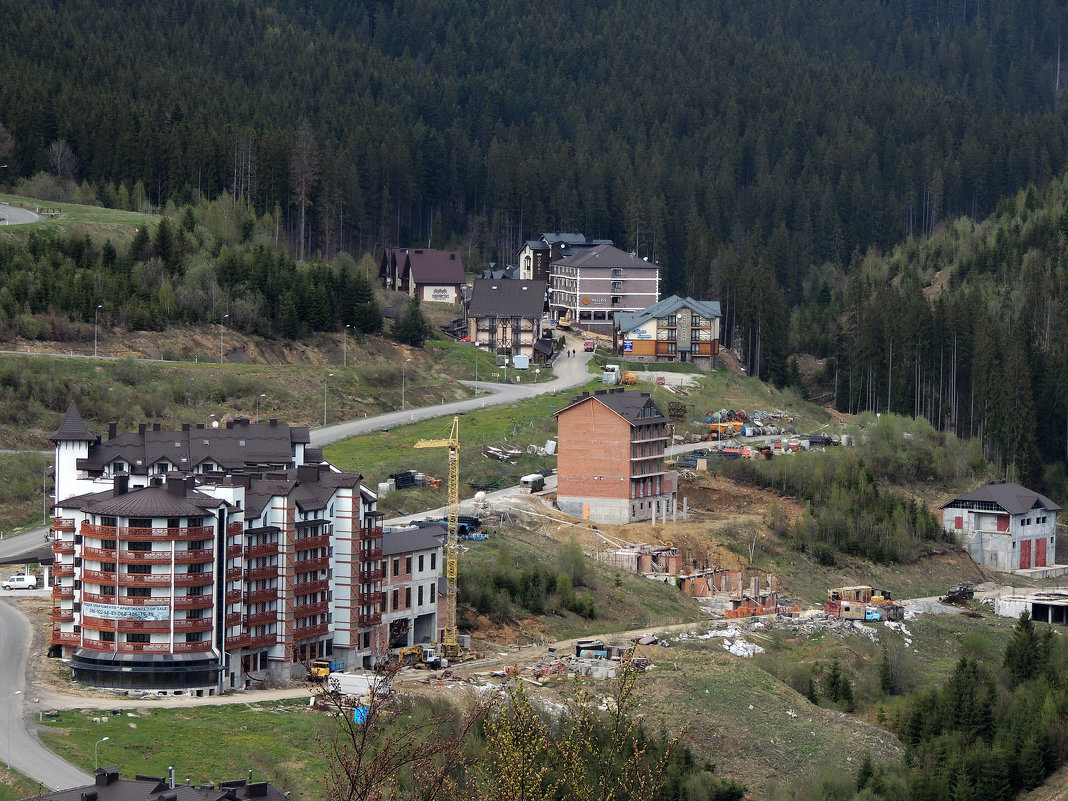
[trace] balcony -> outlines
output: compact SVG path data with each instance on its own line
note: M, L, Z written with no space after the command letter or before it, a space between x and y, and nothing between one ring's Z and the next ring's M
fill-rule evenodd
M382 545L376 547L364 549L360 549L358 556L359 561L364 562L369 562L378 561L382 559L383 554Z
M59 644L76 645L80 644L81 635L77 632L66 632L53 630L51 640L52 644Z
M105 539L148 541L180 541L213 539L214 535L213 528L209 526L174 528L138 528L92 525L88 523L82 523L81 530L83 536Z
M272 646L277 643L277 635L274 633L270 634L250 637L248 643L248 648L256 648Z
M173 609L198 609L211 608L213 605L213 598L209 595L203 595L199 596L178 596L173 599Z
M173 621L175 632L193 632L197 631L206 632L211 630L213 626L213 621L209 618L203 618L199 619L182 619Z
M251 604L276 600L278 596L278 588L263 589L245 592L243 598L244 604Z
M171 599L170 595L157 596L153 597L131 597L121 596L117 599L113 594L98 594L85 592L82 596L83 602L91 602L124 606L167 606L171 605Z
M241 522L232 522L227 524L226 533L228 538L233 538L241 535L245 529Z
M245 558L256 558L276 555L278 552L278 543L263 543L256 545L247 546L245 549Z
M228 589L225 594L225 602L229 604L238 603L241 601L242 594L239 589Z
M52 572L55 577L74 577L74 568L73 564L58 563L54 563L52 567Z
M325 548L330 547L330 535L328 533L319 535L302 538L298 538L293 541L293 548L298 551Z
M226 568L225 578L230 581L239 581L242 577L242 568L238 566Z
M382 617L380 612L373 612L375 613L359 614L357 617L358 626L362 628L374 626L381 624Z
M51 620L55 622L74 622L74 613L73 609L54 608L51 612Z
M383 573L382 569L366 570L361 569L358 574L360 583L369 583L378 582L383 580Z
M119 586L155 586L168 587L172 585L184 587L193 586L204 586L213 584L212 573L173 574L169 573L150 574L128 573L121 573L117 575L113 572L106 572L87 570L83 570L83 581L112 586L116 584L116 579Z
M75 547L73 541L65 541L56 539L52 543L52 550L53 554L61 554L74 555Z
M298 604L294 605L292 613L294 617L303 617L315 614L325 614L329 609L329 601L318 601L306 604Z
M329 569L330 561L330 557L320 557L316 558L301 560L295 560L293 564L295 572L299 573L316 572Z
M326 591L329 587L329 579L320 579L301 583L293 584L293 589L296 594L309 594L315 592L319 592Z
M57 585L52 587L51 597L54 599L74 599L74 588Z
M375 591L361 592L357 595L357 600L360 605L377 605L381 600L383 593L376 589Z
M244 553L244 549L242 545L238 544L229 544L227 548L226 554L229 559L241 558Z
M294 639L298 640L312 638L326 635L329 631L329 623L322 622L302 627L294 627L293 631Z
M52 530L56 531L75 532L75 520L72 518L54 518L51 528Z
M272 565L272 566L253 568L245 572L245 581L254 581L270 579L278 577L278 565Z
M210 549L196 549L192 550L176 550L174 556L174 561L179 564L206 563L211 563L214 559L214 552Z
M270 611L254 613L247 616L246 626L250 628L259 625L265 625L277 622L278 614L276 610L270 610Z
M242 617L240 612L235 612L229 613L225 616L225 625L229 627L239 625L241 622L241 617Z
M81 555L86 559L101 561L116 561L116 549L99 548L83 545L81 551ZM166 553L169 561L169 552Z
M171 622L170 620L135 620L122 620L118 622L118 628L119 632L130 633L160 633L169 634ZM83 619L83 626L87 628L102 628L98 626L92 626L88 624L87 619ZM108 621L114 628L114 621Z
M226 638L225 645L226 649L234 649L251 646L252 637L246 632L238 635Z

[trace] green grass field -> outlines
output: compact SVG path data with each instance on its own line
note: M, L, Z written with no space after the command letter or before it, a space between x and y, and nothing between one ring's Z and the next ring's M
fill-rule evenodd
M37 782L31 780L14 770L7 770L4 765L0 763L0 801L16 801L37 795L42 789Z
M53 202L0 193L0 201L32 211L39 208L57 209L60 213L54 217L46 217L37 224L0 228L0 236L13 238L27 235L30 230L52 233L69 233L73 230L82 229L101 241L110 237L115 244L131 240L139 227L147 224L155 225L159 217L139 213L86 205Z

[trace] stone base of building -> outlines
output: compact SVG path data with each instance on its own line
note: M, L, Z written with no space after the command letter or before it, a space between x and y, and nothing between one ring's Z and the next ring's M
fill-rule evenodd
M573 496L557 496L557 506L563 512L571 516L595 522L613 524L622 524L652 519L655 513L657 520L665 519L672 516L675 506L675 496L671 494L635 499L596 498Z
M1012 572L1018 575L1024 576L1033 579L1042 579L1055 577L1068 574L1068 565L1055 564L1046 566L1026 569L1020 569Z

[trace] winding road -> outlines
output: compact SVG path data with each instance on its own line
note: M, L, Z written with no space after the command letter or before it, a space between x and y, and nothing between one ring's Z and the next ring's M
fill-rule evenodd
M20 772L54 790L90 784L92 777L68 763L46 748L34 734L31 711L34 706L26 695L34 696L37 691L26 689L27 656L32 642L31 622L17 608L17 598L0 596L0 705L0 718L9 720L10 726L0 726L0 757L6 761L9 743L7 737L10 728L11 765ZM587 366L593 354L583 352L581 339L569 337L568 347L576 349L575 355L559 357L554 366L556 379L535 384L533 370L520 375L530 383L507 384L464 382L479 393L471 399L383 414L315 429L311 433L311 445L319 447L347 438L415 421L456 414L490 406L512 403L526 398L568 390L589 382L592 378ZM48 527L36 527L18 536L0 541L0 558L8 558L30 553L41 546ZM55 706L94 706L95 699L59 696L47 700ZM182 699L166 705L194 705L197 699ZM244 694L237 699L241 704L251 699ZM160 701L146 701L147 706L161 706ZM104 706L115 704L111 699L103 699ZM1 217L10 207L0 206Z
M16 206L12 206L7 203L0 203L0 225L18 225L34 223L42 219L39 215Z

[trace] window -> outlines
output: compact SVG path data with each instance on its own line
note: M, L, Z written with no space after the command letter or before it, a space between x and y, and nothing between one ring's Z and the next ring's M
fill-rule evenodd
M126 642L131 643L146 643L150 642L150 635L147 633L128 633L126 636Z
M400 574L400 562L399 558L393 558L393 564L392 573L394 577Z
M411 586L405 588L405 608L411 608Z
M436 588L434 583L429 584L429 599L430 603L435 603L435 594Z
M115 572L116 566L116 562L100 562L100 572Z
M395 611L399 608L399 589L394 589L392 595L392 610Z
M152 543L145 541L129 541L126 548L131 551L142 552L148 552L152 550Z
M129 528L152 528L152 518L130 518L128 522Z
M106 642L115 642L115 632L111 631L100 631L99 634L99 640Z
M424 571L424 555L420 554L418 557L418 568L419 572Z
M611 274L613 278L622 276L622 268L612 268Z
M151 597L151 588L147 587L126 587L126 597L137 597L144 598Z
M617 292L622 290L622 281L612 281L611 286L612 291Z
M205 610L203 609L193 609L186 611L186 619L191 620L198 620L203 618Z
M412 574L412 556L407 556L405 560L405 574Z
M145 564L128 564L125 571L129 574L151 574L151 565Z
M419 585L418 588L418 602L417 600L418 605L422 605L424 602L424 589L422 585Z
M101 548L104 549L112 550L116 548L116 539L101 539Z
M430 555L430 569L435 571L436 567L436 552L432 552Z
M185 642L190 643L194 643L201 642L204 634L204 632L191 632L185 634Z

